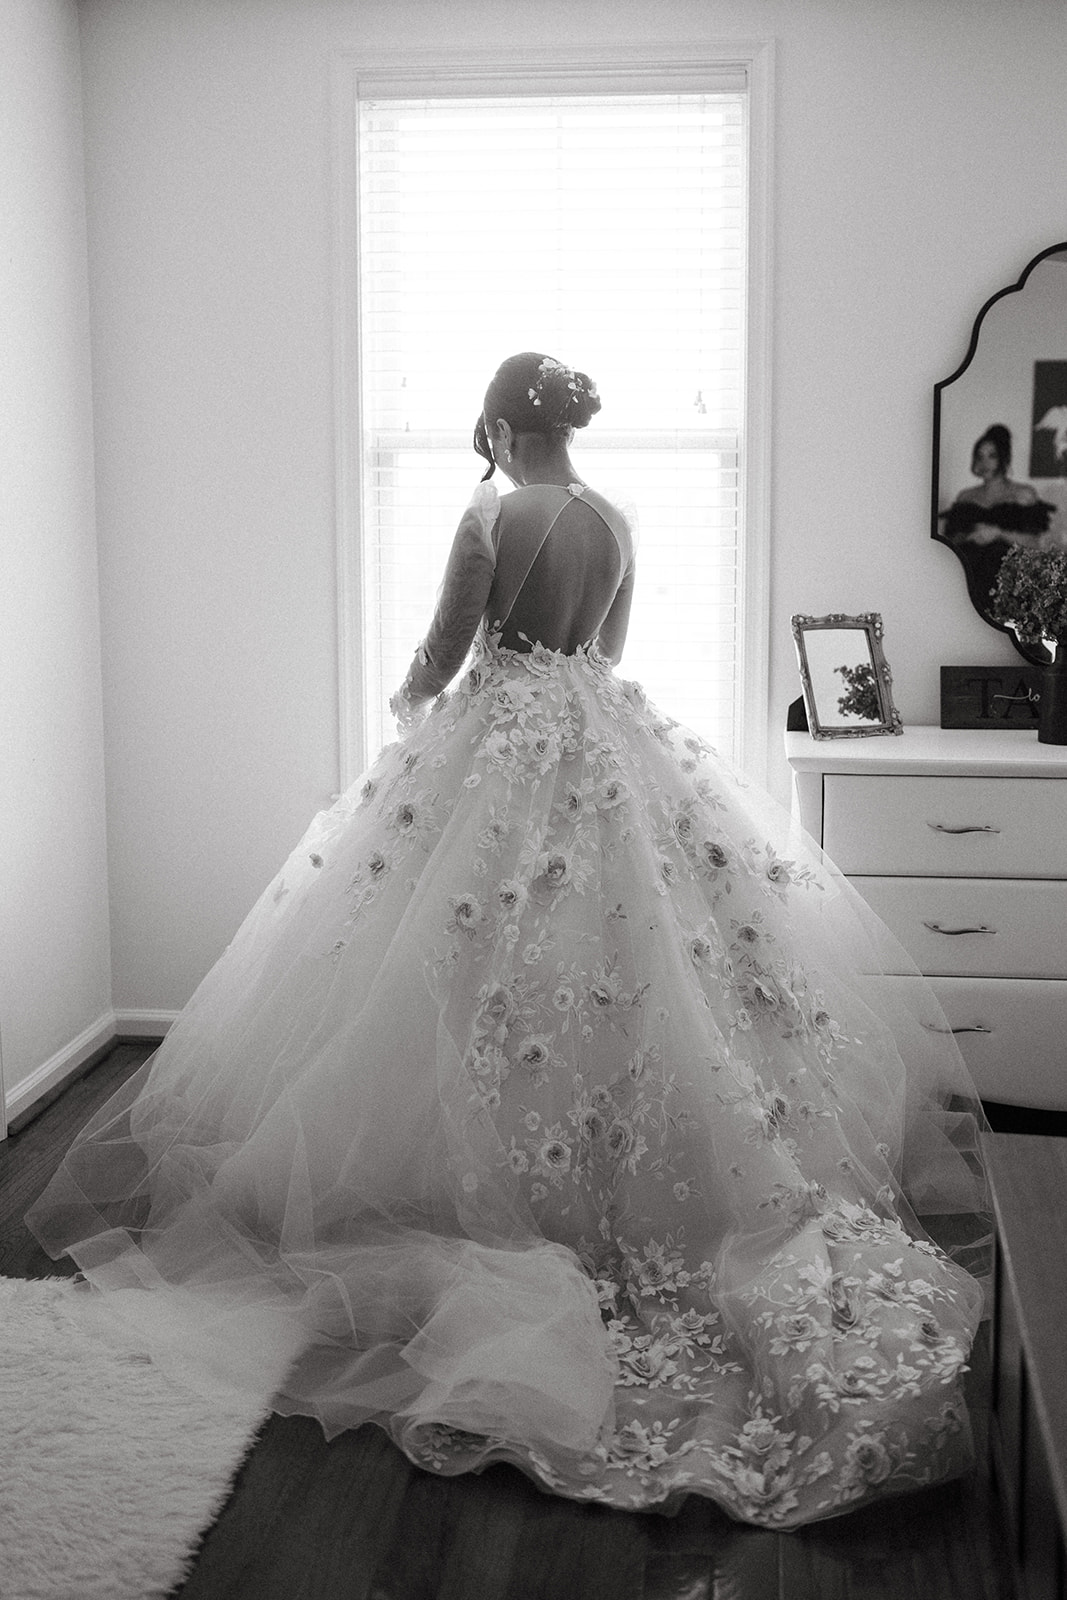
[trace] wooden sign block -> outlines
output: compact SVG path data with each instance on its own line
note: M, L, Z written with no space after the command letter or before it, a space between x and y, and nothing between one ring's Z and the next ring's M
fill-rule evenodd
M1004 666L941 666L941 727L959 729L1036 728L1038 720L1038 696L1041 688L1042 668L1021 662Z

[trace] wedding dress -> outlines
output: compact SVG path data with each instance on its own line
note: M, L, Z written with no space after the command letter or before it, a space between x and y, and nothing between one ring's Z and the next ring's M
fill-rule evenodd
M959 1384L980 1313L985 1222L976 1097L932 996L878 920L782 811L613 671L633 572L632 542L621 514L583 485L519 490L536 513L508 540L494 489L483 486L460 526L434 623L407 684L407 701L427 704L477 636L470 668L305 835L148 1065L85 1129L28 1220L53 1255L68 1250L92 1284L129 1303L164 1305L250 1383L266 1369L265 1345L289 1338L294 1358L275 1405L318 1416L329 1434L374 1419L419 1466L449 1474L510 1460L553 1493L624 1508L669 1510L697 1492L744 1521L785 1528L967 1470L971 1440ZM549 647L553 616L570 637Z

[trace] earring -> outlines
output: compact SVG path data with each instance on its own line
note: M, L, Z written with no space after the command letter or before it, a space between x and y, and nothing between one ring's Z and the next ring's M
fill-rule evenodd
M510 463L512 458L510 449L505 446L503 450L503 455L505 463Z

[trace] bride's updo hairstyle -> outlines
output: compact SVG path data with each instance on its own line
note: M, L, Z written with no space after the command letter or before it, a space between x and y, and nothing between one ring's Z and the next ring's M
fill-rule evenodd
M586 374L577 371L552 358L536 352L525 352L510 357L501 364L486 391L483 408L474 430L474 449L489 465L482 482L493 475L496 468L487 430L501 417L508 422L515 434L536 433L547 436L558 435L565 441L573 429L585 427L602 406L595 385Z

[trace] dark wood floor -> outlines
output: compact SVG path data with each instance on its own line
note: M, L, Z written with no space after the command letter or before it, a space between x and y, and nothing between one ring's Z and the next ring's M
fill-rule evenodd
M498 1466L477 1477L439 1478L414 1468L379 1430L368 1427L327 1442L310 1419L270 1417L235 1480L230 1500L205 1538L194 1567L178 1592L182 1600L901 1600L1011 1600L1012 1590L999 1512L983 1467L972 1478L784 1535L738 1526L695 1497L674 1518L623 1513L551 1498L510 1467ZM32 1277L70 1273L71 1262L51 1263L24 1229L23 1212L44 1185L76 1130L150 1052L147 1047L122 1045L0 1147L0 1275ZM976 1418L980 1434L986 1413L978 1406Z

